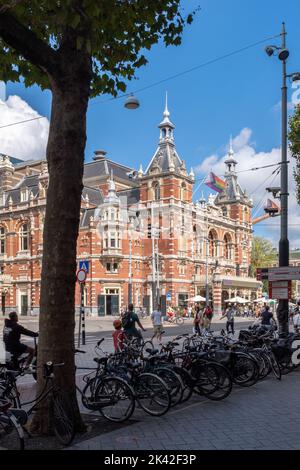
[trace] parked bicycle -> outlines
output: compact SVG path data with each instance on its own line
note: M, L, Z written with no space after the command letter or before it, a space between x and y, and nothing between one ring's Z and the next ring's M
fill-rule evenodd
M26 433L30 436L28 430L24 427L27 423L30 417L38 408L41 403L50 399L50 411L54 432L59 442L65 446L69 445L72 441L75 435L75 421L74 408L69 398L60 389L55 380L55 369L58 367L63 367L64 363L55 364L50 361L43 365L44 385L42 391L32 400L25 402L21 402L19 390L17 386L17 380L18 376L23 375L18 371L9 370L2 366L0 377L0 398L7 400L15 409L23 411L21 424ZM26 406L26 412L24 409Z

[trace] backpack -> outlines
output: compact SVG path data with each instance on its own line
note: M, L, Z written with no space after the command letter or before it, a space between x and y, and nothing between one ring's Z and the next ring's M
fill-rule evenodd
M122 325L123 329L130 329L134 324L134 319L132 317L132 312L128 311L126 311L123 316L122 321Z
M210 320L211 320L213 315L212 311L210 307L206 308L208 309L205 309L204 315Z

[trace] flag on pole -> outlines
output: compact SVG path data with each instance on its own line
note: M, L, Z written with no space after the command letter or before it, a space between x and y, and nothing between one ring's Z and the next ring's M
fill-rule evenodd
M215 191L220 193L221 192L225 189L227 183L212 172L210 172L207 177L205 181L205 184Z

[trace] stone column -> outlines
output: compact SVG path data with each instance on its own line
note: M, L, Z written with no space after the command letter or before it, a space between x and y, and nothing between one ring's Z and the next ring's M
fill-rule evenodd
M222 312L222 281L220 280L214 280L212 286L213 302L213 306L214 314L216 315L220 315Z

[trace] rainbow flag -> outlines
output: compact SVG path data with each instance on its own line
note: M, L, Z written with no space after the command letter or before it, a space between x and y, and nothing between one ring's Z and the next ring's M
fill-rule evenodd
M207 177L205 181L205 184L215 191L220 193L221 192L225 189L227 183L212 172L210 172Z

